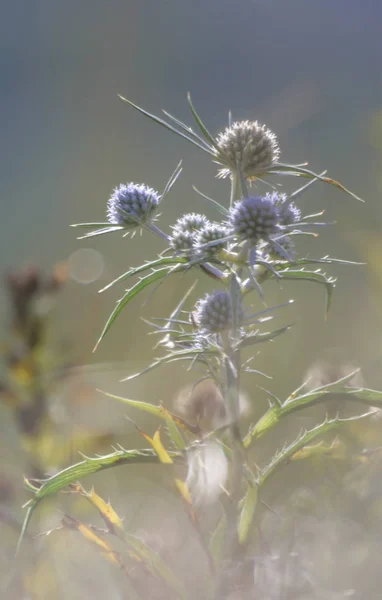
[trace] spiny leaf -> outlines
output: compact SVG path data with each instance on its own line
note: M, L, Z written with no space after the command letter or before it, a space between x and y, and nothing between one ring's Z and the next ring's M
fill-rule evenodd
M349 383L357 372L355 371L336 381L314 389L304 394L300 393L304 386L293 392L281 406L275 405L269 409L249 431L242 442L247 449L254 440L260 437L279 422L282 417L305 408L319 402L325 401L328 394L346 394L348 400L382 409L382 392L363 388L357 388L349 387Z
M94 486L88 493L79 482L70 485L71 490L78 493L83 496L97 509L107 525L109 532L123 538L124 533L124 529L122 521L110 504L105 502L95 491Z
M246 336L239 342L238 347L242 348L250 346L256 344L264 342L271 341L283 333L289 330L292 325L288 325L283 327L272 332L262 333L257 333L249 334Z
M310 430L303 431L291 444L283 448L277 452L269 464L262 470L258 480L259 487L264 484L264 483L275 471L278 468L293 457L299 451L319 436L324 434L341 424L361 419L370 415L370 412L345 419L341 419L337 417L333 419L327 419L322 423Z
M291 455L290 460L304 460L309 459L313 457L331 455L340 448L341 444L339 440L335 439L331 444L327 444L322 441L316 444L312 445L306 445L301 448Z
M93 352L95 351L124 307L139 293L154 282L164 278L171 270L171 269L165 267L157 270L143 278L136 284L126 292L124 296L117 302L116 306L109 317L99 338L94 348Z
M188 263L188 259L183 257L164 257L148 262L142 265L130 269L118 277L108 284L103 288L98 291L101 293L112 287L114 285L133 276L140 274L148 270L167 265L185 264Z
M137 450L128 450L120 449L108 455L91 458L86 457L84 460L65 469L46 479L41 482L41 486L36 490L36 488L28 489L34 493L34 497L25 505L27 511L17 547L16 553L18 553L23 539L34 511L39 503L45 498L61 490L85 476L92 474L105 469L126 464L143 463L155 463L159 462L157 455L152 449ZM180 452L168 451L170 456L174 458L181 456Z
M239 519L238 528L238 535L239 543L244 544L246 541L249 533L256 507L257 501L257 485L253 484L248 484L247 492L246 492Z

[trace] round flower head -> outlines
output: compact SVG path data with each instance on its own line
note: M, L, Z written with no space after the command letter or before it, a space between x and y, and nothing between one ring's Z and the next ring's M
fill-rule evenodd
M300 221L301 217L301 212L300 210L293 201L288 201L288 198L286 194L275 192L270 193L266 193L265 197L270 199L275 205L278 209L279 215L279 221L281 225L285 226L289 226Z
M188 231L184 231L174 228L171 236L169 236L169 241L170 247L174 249L178 253L189 253L193 248L195 240L195 233Z
M279 217L278 208L268 196L262 197L248 197L236 202L229 214L229 222L236 235L243 240L256 244L261 240L265 240L272 234L277 232L279 228Z
M233 316L231 298L227 292L221 291L208 294L197 302L193 316L198 327L209 332L216 333L229 328L232 324L232 320Z
M230 231L226 226L218 223L210 223L203 227L195 236L195 250L207 257L213 257L220 250L226 246L226 241L217 241L226 238ZM209 247L208 244L212 244Z
M158 193L144 184L135 184L132 182L127 184L122 184L117 188L114 191L107 203L107 218L109 222L114 225L119 225L128 228L136 227L144 224L149 221L152 217L159 204L160 197Z
M184 215L178 219L173 228L182 231L186 231L191 233L199 230L206 226L209 222L206 216L201 214L195 213L190 213Z
M218 135L217 144L219 150L216 161L224 168L220 171L220 177L226 177L232 172L236 172L238 164L243 176L248 179L257 177L273 167L278 160L280 155L280 151L277 138L265 125L261 125L257 122L242 121L234 123L223 132Z

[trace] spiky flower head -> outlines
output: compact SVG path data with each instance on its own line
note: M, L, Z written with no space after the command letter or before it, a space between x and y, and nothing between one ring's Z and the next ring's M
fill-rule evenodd
M236 172L239 165L242 175L247 179L255 178L260 176L275 165L279 159L280 153L279 145L276 135L265 126L260 124L256 121L252 122L248 121L243 121L234 123L217 136L217 145L219 150L216 162L223 167L219 174L222 177L228 177L232 172Z
M197 302L193 316L196 325L201 329L212 333L216 333L224 330L230 328L232 324L233 314L231 298L228 292L223 291L208 294Z
M265 196L249 197L236 202L229 212L229 222L236 235L241 239L256 244L260 241L268 239L270 235L276 233L279 229L279 215L277 207L270 197Z
M172 233L169 237L170 246L177 252L184 252L188 253L192 250L195 243L197 232L209 224L208 218L204 215L196 213L188 213L179 218L172 227Z
M179 218L176 222L173 228L180 231L186 231L191 233L199 230L206 226L209 222L206 216L198 213L188 213Z
M136 184L132 182L131 183L123 184L116 188L107 203L107 218L109 223L129 228L133 228L144 224L151 220L159 204L160 198L159 194L151 188L144 184Z
M281 225L285 226L289 226L300 221L301 217L301 211L294 202L289 200L287 195L283 193L274 192L270 193L266 193L265 197L270 199L275 205L278 209L279 215L279 221Z
M169 237L169 244L171 248L175 250L176 253L184 253L188 254L193 248L195 240L195 234L194 232L179 230L181 229L174 228L172 233Z
M194 246L196 251L207 257L214 257L218 251L222 249L226 246L226 242L225 238L230 234L230 229L224 225L217 223L209 223L202 228L195 236L195 242Z

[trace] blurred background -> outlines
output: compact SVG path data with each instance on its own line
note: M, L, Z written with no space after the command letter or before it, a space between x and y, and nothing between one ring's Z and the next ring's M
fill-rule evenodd
M309 213L324 209L326 220L336 224L323 230L317 240L306 238L300 244L300 253L318 257L326 255L367 263L363 266L331 266L330 273L339 277L328 322L324 321L324 290L306 283L268 288L269 305L294 298L296 303L278 317L278 323L294 323L293 329L274 344L263 348L255 367L274 377L267 387L283 399L301 383L309 369L326 369L325 364L360 366L365 386L382 389L382 235L382 82L380 66L382 4L377 0L344 0L315 2L272 0L213 1L147 0L61 2L15 0L3 5L1 25L0 266L1 275L33 265L59 279L47 347L64 369L48 399L54 408L52 420L64 425L66 450L59 462L62 467L76 460L78 430L92 432L103 451L108 451L111 437L130 447L139 442L130 423L122 418L127 410L99 394L96 388L169 406L192 376L179 368L166 367L160 376L149 375L132 383L118 383L120 378L145 366L154 355L146 324L139 317L166 316L190 281L169 280L143 308L139 299L121 317L94 355L91 350L110 311L123 292L123 284L100 295L96 291L124 271L163 250L158 240L146 235L130 241L115 234L78 242L70 223L104 220L106 200L115 186L125 181L144 182L161 191L181 157L185 163L183 175L162 208L161 227L166 230L185 211L214 213L192 190L193 184L220 202L228 202L228 183L215 179L215 167L200 151L141 116L119 100L118 93L156 114L163 108L192 125L185 94L191 90L194 105L213 134L225 128L229 109L235 118L264 121L279 137L284 163L307 162L316 173L328 168L329 174L366 200L363 205L329 186L316 184L302 199L300 206ZM22 488L22 475L31 467L27 449L21 450L18 435L25 434L13 411L3 405L0 424L4 496L17 520L23 515L20 505L28 498ZM0 324L5 358L13 341L11 305L5 284L0 293ZM125 514L125 485L112 472L98 484L111 496L113 489L121 513ZM266 409L266 396L255 388L256 380L244 381L254 415ZM305 597L336 598L332 582L325 583L331 592ZM286 178L286 190L292 191L300 183ZM201 279L196 293L202 293L209 283ZM347 571L338 586L339 595L346 586ZM378 425L373 440L378 446ZM6 359L3 370L5 374L10 364ZM51 512L61 506L58 498ZM360 447L367 445L361 434Z

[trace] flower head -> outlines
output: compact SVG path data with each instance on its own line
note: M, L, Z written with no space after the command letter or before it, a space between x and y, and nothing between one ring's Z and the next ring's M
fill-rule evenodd
M179 231L186 231L191 233L198 231L207 225L209 222L206 216L198 213L188 213L179 218L176 222L173 228Z
M214 257L218 251L225 247L226 243L225 239L230 232L229 228L219 223L209 223L199 230L195 236L195 250L207 257Z
M255 246L259 241L268 239L271 234L279 232L279 213L277 207L269 196L259 197L248 197L236 202L230 211L229 218L229 222L236 235L242 240L251 242Z
M233 123L231 126L226 128L224 132L219 134L217 138L217 145L219 150L216 162L224 168L220 171L220 176L225 177L231 173L237 171L237 166L239 166L244 177L248 179L257 177L273 167L278 160L280 155L280 151L277 137L265 125L261 125L257 122L242 121Z
M232 324L233 314L231 298L228 292L224 291L208 294L197 302L193 316L198 327L209 332L216 333L228 329Z
M178 253L189 253L193 248L195 240L195 234L192 232L179 230L181 229L174 228L172 233L169 237L169 241L170 247L174 249Z
M107 219L110 224L122 226L128 228L133 228L142 225L151 220L159 204L160 197L158 193L144 184L136 184L132 182L131 183L123 184L116 188L107 203Z
M289 226L300 221L301 217L301 211L294 202L289 200L287 195L283 193L274 192L270 193L266 193L265 197L271 200L275 205L278 209L279 215L279 221L281 225L285 226Z

